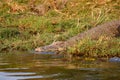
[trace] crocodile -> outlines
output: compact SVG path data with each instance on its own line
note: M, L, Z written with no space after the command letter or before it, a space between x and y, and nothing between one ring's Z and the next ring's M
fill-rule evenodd
M84 32L80 33L77 35L73 37L72 37L69 39L65 41L61 41L53 42L52 44L45 46L36 48L35 51L37 52L41 52L39 53L44 52L51 52L49 51L57 53L55 52L61 52L65 50L69 47L71 47L81 40L86 38L89 37L91 39L95 40L99 39L100 36L113 37L119 37L120 35L120 20L115 20L113 21L104 23L104 24L99 25Z

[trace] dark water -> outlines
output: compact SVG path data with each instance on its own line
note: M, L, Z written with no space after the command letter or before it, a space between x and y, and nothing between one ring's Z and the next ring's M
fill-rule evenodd
M0 56L0 80L120 80L120 63L114 63L98 61L80 61L82 60L70 62L63 58L58 58L54 56L54 57L50 55L41 55L37 54L25 53L21 52L21 54L17 53L8 53L10 54L5 53L1 53Z

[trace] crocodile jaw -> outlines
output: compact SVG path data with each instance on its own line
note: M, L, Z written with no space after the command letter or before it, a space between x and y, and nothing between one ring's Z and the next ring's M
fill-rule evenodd
M60 51L64 50L64 45L63 47L64 43L63 41L56 41L58 42L54 42L51 44L46 46L40 47L35 49L36 52L46 52L47 50L47 52L51 51L56 52L56 51Z
M45 52L48 51L44 49L40 47L38 48L36 48L35 51L37 52L41 52L45 51ZM65 49L63 48L59 48L57 49L53 49L47 50L50 51L63 51Z
M40 48L36 48L35 51L38 52L42 52L43 50L43 49L39 47Z

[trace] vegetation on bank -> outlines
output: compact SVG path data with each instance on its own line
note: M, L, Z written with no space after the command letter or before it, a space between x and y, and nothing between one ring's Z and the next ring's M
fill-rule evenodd
M49 44L53 42L53 41L57 41L66 40L75 35L79 33L87 30L98 25L108 21L120 19L120 14L119 16L120 10L120 4L119 0L58 0L57 4L54 4L54 0L5 0L7 1L1 0L0 3L0 52L3 51L24 50L31 50L37 47ZM91 56L120 56L120 39L112 38L108 39L105 37L100 37L100 39L96 41L87 39L82 40L79 44L74 47L68 49L67 52L73 55L80 55L85 54L86 56L90 55ZM61 1L67 1L64 5ZM61 7L62 4L65 7Z
M91 57L109 57L116 56L120 57L120 39L112 38L111 38L103 37L103 36L98 39L100 40L95 41L97 40L85 39L84 39L79 42L78 43L78 44L74 46L71 48L72 47L68 48L68 51L67 49L68 52L66 53L70 53L68 54L74 57L80 56Z

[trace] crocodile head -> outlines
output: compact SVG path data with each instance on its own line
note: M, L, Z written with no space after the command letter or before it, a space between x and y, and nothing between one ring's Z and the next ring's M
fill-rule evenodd
M51 44L46 46L40 47L35 49L36 52L52 52L50 51L55 52L63 51L65 47L64 44L64 42L62 41L56 41L58 42L54 42Z

